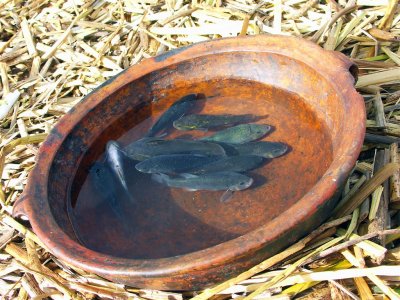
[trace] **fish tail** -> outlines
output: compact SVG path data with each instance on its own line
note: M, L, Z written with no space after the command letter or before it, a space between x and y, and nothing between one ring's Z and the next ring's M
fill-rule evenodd
M157 134L157 138L163 138L167 136L168 134L168 132L164 132L162 133L158 135Z

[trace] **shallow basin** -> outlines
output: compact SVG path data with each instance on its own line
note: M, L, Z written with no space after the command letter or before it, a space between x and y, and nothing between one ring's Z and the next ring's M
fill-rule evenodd
M294 242L328 218L335 204L341 188L356 160L362 145L365 128L365 110L363 100L353 87L358 69L342 54L325 50L307 41L292 37L258 36L216 40L178 49L144 61L124 71L96 89L59 121L41 148L36 165L29 178L28 186L15 205L13 214L27 216L35 232L55 255L76 266L115 281L138 287L171 290L191 290L203 288L231 277L258 263ZM272 125L273 131L264 140L285 143L291 150L283 156L272 160L251 173L255 184L247 190L236 192L228 202L220 202L220 193L208 191L191 192L155 184L149 176L143 176L136 171L132 162L128 161L128 189L137 200L135 205L123 202L124 218L116 218L107 202L101 201L88 180L88 171L93 162L102 158L106 142L111 139L126 145L142 137L155 120L175 101L188 93L197 93L206 99L200 113L219 114L240 114L255 113L263 117L262 123ZM196 138L208 134L203 132L190 132L190 136ZM174 131L169 136L185 138L185 133Z

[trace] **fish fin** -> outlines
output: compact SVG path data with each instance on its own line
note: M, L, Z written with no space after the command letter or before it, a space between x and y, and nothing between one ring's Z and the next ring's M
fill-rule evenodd
M157 182L162 184L166 184L167 179L169 178L168 175L160 173L161 174L152 174L151 177L153 180Z
M177 119L172 122L172 127L175 129L181 130L179 128L179 121L185 116L184 112L183 114L176 118Z
M210 155L200 154L191 154L191 156L196 157L200 157L205 158L209 156Z
M130 159L130 157L127 152L125 148L124 150L121 146L121 148L118 148L119 153L121 153L124 158L129 159Z
M122 177L119 177L120 182L124 190L128 193L129 193L129 191L126 180L125 181L125 177L122 173L122 175L118 175Z
M197 175L186 173L183 173L179 174L179 175L187 179L190 178L194 178L199 177Z
M128 159L130 158L127 153L125 148L124 150L122 146L120 143L119 143L113 140L111 140L107 142L106 146L106 150L105 161L108 160L108 159L110 155L110 147L115 147L116 151L121 154L123 158L127 158Z
M220 202L228 202L232 197L234 193L234 191L230 190L228 190L224 192L220 198Z
M167 136L168 134L168 132L164 132L156 136L158 138L162 138Z
M144 139L138 140L141 142L145 143L147 145L158 145L161 141L161 143L165 141L164 140L158 137L153 137L155 138Z

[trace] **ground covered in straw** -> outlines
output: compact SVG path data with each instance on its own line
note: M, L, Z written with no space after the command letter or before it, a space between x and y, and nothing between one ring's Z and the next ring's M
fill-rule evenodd
M400 8L397 0L318 1L292 0L252 1L248 0L164 0L92 0L57 1L41 0L0 0L0 126L1 213L0 236L0 296L6 299L116 298L177 299L194 297L198 299L257 298L290 299L400 299L400 180L398 170L398 144L400 135L400 47ZM364 97L367 109L367 134L364 149L343 193L343 197L336 212L337 220L325 224L315 232L289 248L236 278L208 290L182 294L143 290L112 283L96 276L68 266L45 250L36 236L11 215L13 204L24 188L40 144L58 119L95 87L122 70L144 59L184 45L224 37L262 33L301 36L317 43L326 49L342 51L358 64L360 72L357 88Z

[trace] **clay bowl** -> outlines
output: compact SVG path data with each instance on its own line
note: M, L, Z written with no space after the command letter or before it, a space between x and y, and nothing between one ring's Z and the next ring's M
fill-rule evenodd
M34 231L54 255L76 266L114 281L138 287L168 290L191 290L203 288L236 275L283 249L309 232L329 217L341 188L356 160L362 145L365 127L365 110L362 97L354 90L357 68L342 54L325 50L307 41L292 37L258 36L215 40L168 52L131 67L97 88L60 120L41 147L37 162L24 193L15 206L15 215L24 215L29 219ZM133 231L126 230L109 213L109 206L95 205L86 184L88 169L95 160L101 158L106 141L116 139L125 144L141 137L158 116L176 100L189 93L199 93L209 99L201 112L210 113L255 113L265 116L265 122L272 125L274 130L265 140L285 142L291 148L290 152L279 158L272 160L253 174L256 184L251 189L236 193L228 203L221 203L213 192L190 192L151 185L132 171L130 186L133 196L140 199L135 207L124 206Z

